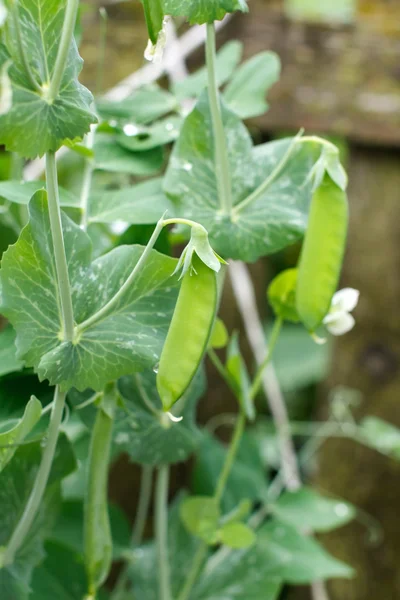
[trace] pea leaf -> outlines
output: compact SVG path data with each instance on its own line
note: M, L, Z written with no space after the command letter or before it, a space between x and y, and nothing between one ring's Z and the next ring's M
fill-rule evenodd
M238 10L244 12L248 10L246 0L209 0L205 3L204 0L164 0L164 13L173 16L182 16L187 18L191 24L200 24L209 23L216 20L220 20L228 13L234 12Z
M23 361L17 358L16 353L15 339L16 335L12 327L9 326L0 332L0 376L16 371L20 371L23 367Z
M355 515L355 508L349 503L324 497L311 488L304 487L294 492L286 492L272 505L271 509L278 518L298 528L304 528L319 532L329 531L343 525L351 520Z
M0 196L10 202L18 204L28 204L31 198L35 192L46 187L45 181L23 181L9 180L0 182ZM61 206L72 207L79 207L80 202L79 198L69 191L59 186L59 197Z
M65 139L71 140L83 137L97 117L89 110L92 99L90 92L77 81L82 65L75 42L71 42L66 67L62 80L59 94L51 104L47 100L47 92L53 73L65 15L66 0L20 0L18 5L22 44L35 80L41 89L36 90L25 72L18 49L18 38L14 25L14 19L7 19L5 26L4 45L0 45L0 68L8 61L12 61L8 72L12 88L12 104L10 110L0 116L0 143L5 145L8 150L17 152L28 158L42 155L49 150L56 151L62 144Z
M177 407L181 411L182 421L178 422L171 422L163 411L156 387L156 377L154 371L150 370L130 377L122 378L119 385L124 401L124 409L117 412L114 425L114 440L119 450L127 452L133 461L145 464L156 465L164 463L174 463L184 461L195 449L199 441L199 431L196 426L194 417L195 409L199 397L203 394L205 386L205 379L202 370L198 373Z
M339 577L352 577L353 571L349 566L328 554L316 540L302 534L295 528L277 519L273 519L261 528L258 535L259 548L263 555L265 563L276 576L288 583L297 584L305 584L315 580Z
M155 148L147 151L133 152L128 150L120 145L113 136L106 134L97 134L94 146L94 160L96 169L113 172L124 173L140 176L146 176L151 175L160 170L163 160L163 155L162 148Z
M118 190L106 190L93 192L89 201L89 218L90 222L104 223L111 223L117 220L137 224L135 225L156 223L162 214L168 210L169 214L173 214L174 207L171 201L167 198L162 189L162 178L156 178L128 187L124 187Z
M224 91L223 97L229 108L235 112L240 118L245 119L259 116L268 110L268 104L265 99L267 92L272 85L278 81L280 74L280 62L278 56L272 52L261 52L243 63L235 72Z
M11 427L5 430L0 426L0 472L1 472L14 455L19 443L23 441L40 419L42 411L42 406L38 399L32 396L26 406L24 414L20 420Z
M107 119L115 119L125 121L132 121L137 125L145 125L171 112L175 112L178 108L178 103L175 97L170 93L154 85L141 87L126 99L119 101L99 100L97 103L97 109L100 115Z
M215 67L217 83L219 87L226 83L230 79L239 63L242 55L243 48L243 44L236 40L230 40L220 48L217 54ZM181 80L174 83L173 88L174 93L180 100L188 97L197 97L207 85L207 67L203 67Z
M70 470L69 457L65 460L63 455L58 452L56 458L56 464L52 471L49 486L41 503L40 508L30 531L19 550L12 565L1 568L1 551L0 555L0 587L1 597L14 600L24 600L28 597L29 587L33 569L43 558L43 541L54 521L56 512L60 501L60 478L68 474ZM0 513L0 549L6 545L19 519L27 501L34 482L41 457L41 447L39 443L34 443L19 448L15 454L13 459L0 474L0 498L1 506L8 508ZM64 439L61 444L67 443Z
M175 216L181 216L195 220L207 228L212 247L224 258L233 258L251 262L264 255L275 252L296 241L304 234L311 197L311 182L307 177L320 152L317 143L299 144L293 148L292 154L280 174L258 198L238 212L232 211L231 215L223 215L220 210L214 163L214 149L212 127L207 94L203 93L194 109L186 119L171 156L163 188L176 204ZM285 139L253 147L249 133L235 114L224 106L222 110L231 172L231 186L235 207L259 187L286 155L293 140Z
M256 535L252 529L243 523L237 522L231 522L222 526L219 532L221 543L233 549L238 549L247 548L253 545L256 540Z
M385 421L376 417L368 416L363 419L360 424L360 432L363 443L383 454L390 456L400 461L400 429Z
M188 532L211 545L215 544L218 539L218 524L221 515L219 505L214 497L200 496L189 496L183 500L180 506L180 514L182 521Z
M45 547L46 557L43 563L34 572L31 586L32 590L28 600L53 600L57 598L64 600L76 600L84 597L87 591L87 583L85 569L81 558L70 549L57 542L51 541L47 541Z
M34 367L41 379L48 379L53 384L60 384L63 389L95 387L98 391L108 382L122 375L154 365L157 361L166 334L176 295L174 287L176 280L170 277L177 262L154 251L132 286L121 299L115 310L102 320L82 331L72 343L62 341L56 280L46 193L39 190L30 203L30 222L23 230L17 243L3 255L1 277L3 290L2 311L17 330L18 357L24 357L26 365ZM64 238L76 321L80 323L96 312L112 298L127 278L143 251L141 246L121 246L91 263L91 245L88 236L67 217L63 215Z
M125 125L117 136L117 142L123 147L130 151L140 152L159 147L170 143L176 140L178 136L182 122L182 118L175 116L171 116L147 126Z

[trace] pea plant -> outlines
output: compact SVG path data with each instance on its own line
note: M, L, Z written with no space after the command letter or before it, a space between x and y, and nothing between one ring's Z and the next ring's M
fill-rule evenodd
M266 419L261 400L273 372L271 358L287 321L300 324L316 343L323 343L324 330L339 335L351 329L359 292L350 288L337 292L347 230L346 176L336 146L327 140L303 134L255 145L242 120L262 114L268 107L264 96L279 76L279 58L267 50L241 64L241 44L231 40L216 53L215 23L228 13L248 10L244 0L142 0L149 37L146 57L161 62L167 17L175 17L205 28L205 67L164 89L153 84L138 88L122 101L97 94L96 99L78 80L82 65L74 37L79 0L5 0L0 3L0 142L4 147L0 186L1 209L0 458L0 595L2 600L98 599L127 600L272 600L280 598L289 584L309 584L314 600L326 598L324 579L352 576L352 568L329 554L312 535L341 526L357 514L352 504L327 497L300 483L301 464L307 463L315 438L312 432L297 458L292 437L296 424L289 422L281 395L268 397L272 421ZM305 238L297 267L280 272L267 291L275 322L253 366L241 353L242 336L227 329L217 313L223 314L222 293L227 274L244 266ZM343 398L333 402L329 423L302 424L321 436L336 435L353 438L389 455L396 452L397 430L373 417L357 424ZM107 501L110 467L123 453L142 467L138 507L132 532L123 511ZM208 394L204 362L211 361L237 402L237 415L218 415L204 428L195 423L196 404ZM171 466L195 456L189 488L172 495L169 482ZM45 179L23 180L25 161L45 156ZM234 426L230 443L224 446L216 435L219 425ZM278 465L264 451L267 438L277 440ZM144 534L152 503L154 517L153 538ZM120 565L110 578L113 561Z

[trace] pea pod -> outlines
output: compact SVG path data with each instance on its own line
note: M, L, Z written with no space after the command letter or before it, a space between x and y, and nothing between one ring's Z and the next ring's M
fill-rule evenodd
M218 295L216 273L208 267L194 253L192 261L193 270L187 271L183 278L178 298L165 343L162 351L157 374L157 388L164 408L167 412L171 407L183 394L194 377L206 349L213 326L216 310Z
M113 415L116 399L116 392L114 384L106 387L101 404L98 410L94 426L92 432L90 446L87 485L85 501L85 529L84 533L85 543L85 564L88 580L89 593L91 598L95 597L97 589L103 584L109 572L112 561L112 540L107 503L108 473L112 437Z
M312 333L319 326L329 310L332 298L337 287L341 269L345 247L348 222L348 206L346 193L332 181L329 175L325 174L324 179L314 193L311 204L309 222L304 241L300 258L296 290L296 305L297 311L303 323Z

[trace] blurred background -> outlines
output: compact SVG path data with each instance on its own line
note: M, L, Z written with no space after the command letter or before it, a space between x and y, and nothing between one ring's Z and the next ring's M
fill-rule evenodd
M331 394L347 393L355 418L373 414L400 427L400 153L400 1L394 0L249 0L250 13L234 15L218 34L219 46L229 39L240 39L244 44L244 58L265 50L276 51L282 62L282 77L269 94L270 109L267 114L248 123L256 143L305 127L306 132L329 136L340 146L349 175L350 229L341 287L350 286L361 290L360 302L355 314L357 323L355 329L329 347L318 347L294 327L285 331L275 362L289 407L291 418L299 421L327 419ZM354 567L358 573L354 579L333 581L329 587L332 600L400 599L400 463L350 440L331 438L321 445L317 458L308 469L308 475L319 490L346 499L360 508L359 518L351 524L322 538L328 550ZM103 87L108 89L142 65L146 36L141 5L137 1L107 4L108 20ZM267 321L269 316L265 296L266 284L277 272L296 263L298 247L251 266L261 309ZM85 63L82 81L92 89L96 86L99 24L97 13L92 6L83 16L91 25L86 26L81 48ZM126 461L120 461L114 470L109 494L132 514L139 472ZM209 393L200 404L200 418L204 423L215 414L232 410L234 402L214 371L209 368ZM223 305L223 317L230 329L242 326L228 290ZM188 65L191 70L203 64L202 49L189 56ZM181 466L175 472L176 486L184 485L189 468ZM291 592L290 598L308 598L309 591L300 589ZM178 23L178 35L186 30Z
M340 146L349 175L350 227L341 287L353 287L361 291L354 330L331 345L317 346L297 326L287 327L278 346L275 364L293 421L301 424L327 419L332 409L331 399L339 396L345 400L355 418L372 415L400 426L400 74L400 0L249 0L250 14L235 14L221 29L217 37L219 46L231 38L243 41L245 59L263 50L275 50L282 62L282 77L268 95L270 109L266 115L247 122L256 144L304 128L307 133L327 136ZM358 519L347 526L321 537L327 549L355 568L357 576L350 580L336 580L329 585L331 600L400 599L400 462L345 438L330 438L323 442L307 466L306 476L320 491L350 501L360 509ZM142 8L139 1L100 3L96 1L83 6L84 35L81 41L81 51L85 64L81 79L90 89L108 90L144 64L143 51L147 42ZM269 282L280 270L296 265L299 248L293 247L251 266L259 307L268 328L270 316L264 292ZM133 516L138 492L139 469L123 457L114 467L110 484L110 497ZM209 392L199 406L200 421L204 423L217 414L235 411L235 403L213 369L209 366ZM228 286L222 305L222 316L230 330L243 328ZM98 75L99 33L103 25L97 9L106 5L108 17L103 70ZM178 466L172 473L175 490L187 482L191 469L191 464ZM203 51L199 48L187 60L190 71L203 64ZM80 172L66 162L64 177L72 187ZM309 590L300 588L289 593L290 600L309 598ZM273 463L273 444L269 445L264 443L269 458ZM177 22L177 36L188 28ZM8 169L2 159L0 170ZM9 242L3 237L1 246Z

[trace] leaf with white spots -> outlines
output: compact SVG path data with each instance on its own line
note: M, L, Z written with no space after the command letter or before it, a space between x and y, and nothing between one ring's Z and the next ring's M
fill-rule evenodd
M281 495L279 499L270 507L272 512L279 518L295 526L308 529L319 532L329 531L345 524L355 517L355 510L353 506L346 502L325 497L321 495L311 488L303 487L295 492L288 491Z
M66 0L19 0L18 6L22 43L36 87L25 71L18 47L18 38L15 28L15 20L11 18L6 20L3 42L0 46L0 68L11 60L8 74L11 82L12 100L10 109L0 116L0 143L5 145L8 150L17 152L28 158L42 155L49 150L56 151L66 139L71 140L82 138L96 118L90 109L93 95L77 80L82 64L74 39L71 43L59 93L52 103L47 100L48 89L54 70L65 14Z
M262 256L273 253L293 243L302 237L306 228L311 194L311 183L307 177L320 154L320 149L317 143L297 144L285 166L266 190L239 212L234 209L264 182L284 157L292 142L292 138L271 142L254 147L248 131L236 115L223 105L222 112L229 159L234 210L228 215L222 214L219 204L214 159L214 144L211 119L207 94L203 93L194 109L186 119L172 153L164 184L165 192L174 200L176 207L174 216L181 216L195 220L207 228L212 247L225 258L232 258L251 262Z
M1 311L12 323L17 333L17 356L24 359L26 365L33 367L41 379L49 379L51 384L59 384L64 390L73 387L82 390L88 387L101 390L106 383L121 376L153 366L158 360L173 311L176 297L176 278L171 278L177 261L153 251L132 285L120 299L114 310L101 320L81 331L72 342L63 341L56 276L47 206L47 193L39 190L29 204L30 220L15 245L11 246L3 256L1 269L2 297ZM89 237L63 213L62 218L65 244L72 294L75 322L81 323L102 308L116 293L127 279L144 250L142 246L121 246L91 262L91 243Z
M231 13L237 11L248 12L246 0L164 0L164 13L168 15L185 17L189 20L190 24L199 24L210 23L216 20L222 20L226 13Z

